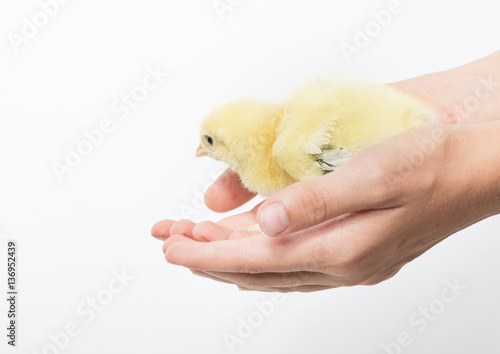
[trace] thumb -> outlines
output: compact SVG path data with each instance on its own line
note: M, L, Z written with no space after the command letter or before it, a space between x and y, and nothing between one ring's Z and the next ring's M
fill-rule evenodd
M284 189L265 201L258 210L257 219L263 232L270 236L284 235L311 227L333 218L344 214L363 210L387 207L389 202L393 201L391 190L384 181L384 174L371 173L366 170L350 168L346 165L336 171L323 176L296 183Z

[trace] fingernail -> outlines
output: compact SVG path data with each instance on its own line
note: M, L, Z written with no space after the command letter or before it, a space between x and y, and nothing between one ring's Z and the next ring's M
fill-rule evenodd
M274 236L283 231L289 227L289 222L284 206L280 203L273 203L264 208L261 214L260 224L264 233L270 236Z

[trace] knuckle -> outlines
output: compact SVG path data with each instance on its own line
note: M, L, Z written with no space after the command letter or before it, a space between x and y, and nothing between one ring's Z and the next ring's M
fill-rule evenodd
M370 153L372 154L367 154L359 155L360 162L358 160L358 166L361 167L364 174L368 174L372 179L379 180L383 177L385 171L386 171L387 167L386 165L387 157L380 154L374 153Z
M186 219L182 219L178 221L177 221L170 227L169 232L170 235L181 234L185 235L186 234L185 230L187 225L192 222Z
M403 189L403 179L398 174L392 165L393 161L385 156L377 154L371 154L369 155L364 155L363 158L359 166L363 169L358 173L362 173L370 183L364 187L369 189L371 197L384 205L393 203L401 197Z
M175 235L170 237L163 243L162 249L164 253L165 253L168 248L169 247L173 244L184 239L185 239L184 236L179 235Z
M202 221L198 223L197 223L194 228L193 230L202 231L206 229L212 225L213 223L210 221Z
M211 227L213 223L209 221L202 221L194 226L192 232L193 238L197 240L207 240L207 232L209 232L210 228Z
M403 183L401 179L397 178L390 178L394 175L391 173L387 173L384 177L384 179L379 181L378 182L375 188L376 197L382 204L386 205L390 205L396 203L401 197L403 193Z
M330 208L328 200L328 191L320 184L315 184L311 183L301 184L298 190L299 195L303 196L294 207L297 210L301 210L301 216L306 223L310 225L314 225L323 222L328 217Z
M155 237L167 237L171 234L170 233L171 226L176 223L172 220L163 220L158 222L153 226L151 230L151 234Z

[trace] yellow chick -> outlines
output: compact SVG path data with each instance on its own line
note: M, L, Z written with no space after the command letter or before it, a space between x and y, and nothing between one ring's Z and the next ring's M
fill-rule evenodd
M335 84L323 81L317 81L298 91L284 104L271 104L254 100L241 100L218 107L203 120L201 131L201 142L196 152L196 156L208 156L227 163L231 169L238 173L244 186L251 191L267 197L298 181L323 175L340 167L359 151L418 125L434 120L434 114L415 99L388 86L371 84Z

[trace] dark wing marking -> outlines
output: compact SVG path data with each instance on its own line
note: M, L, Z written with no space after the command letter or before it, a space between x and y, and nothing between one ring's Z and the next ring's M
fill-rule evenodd
M333 171L337 169L350 160L352 155L346 148L329 145L323 145L320 147L321 151L320 153L310 154L310 155L316 163L318 163L323 173L326 174Z

